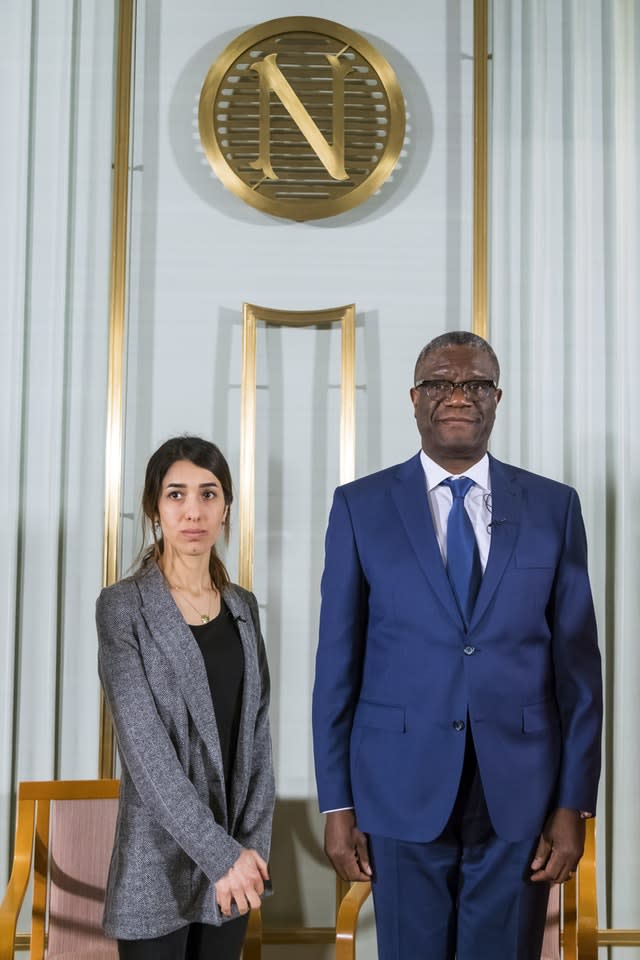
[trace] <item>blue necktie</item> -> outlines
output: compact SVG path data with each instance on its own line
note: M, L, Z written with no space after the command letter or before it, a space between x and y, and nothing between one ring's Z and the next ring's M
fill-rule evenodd
M461 477L456 479L448 478L441 483L450 487L453 497L452 505L449 513L447 527L447 573L466 627L469 625L482 575L482 570L476 538L471 521L464 505L464 498L475 482L467 477Z

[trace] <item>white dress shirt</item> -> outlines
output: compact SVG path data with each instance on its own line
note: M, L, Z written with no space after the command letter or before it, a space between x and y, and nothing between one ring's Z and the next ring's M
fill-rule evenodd
M467 492L464 503L475 533L483 574L487 564L491 539L491 485L488 454L484 455L481 460L460 474L452 475L421 451L420 458L425 475L427 495L435 530L443 561L446 567L446 543L448 516L453 502L453 495L450 487L441 485L443 480L464 476L474 481L474 486Z

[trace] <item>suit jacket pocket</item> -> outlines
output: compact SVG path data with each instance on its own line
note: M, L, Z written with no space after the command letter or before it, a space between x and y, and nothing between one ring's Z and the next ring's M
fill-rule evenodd
M400 733L404 733L406 729L405 708L401 706L375 703L370 701L360 700L357 706L354 718L354 727L366 727Z
M524 733L535 733L556 726L558 721L557 708L554 700L550 698L540 702L522 707L522 729Z

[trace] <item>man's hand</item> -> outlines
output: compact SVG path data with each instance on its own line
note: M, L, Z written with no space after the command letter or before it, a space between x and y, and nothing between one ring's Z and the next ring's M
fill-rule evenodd
M354 881L366 881L371 879L372 871L369 861L368 849L366 837L356 826L354 810L340 810L326 814L325 837L325 851L335 870L343 880Z
M562 883L569 879L575 872L584 850L585 836L585 822L581 817L579 811L565 808L558 808L549 815L542 832L531 867L533 873L530 879L535 882L544 881L555 883Z
M259 908L261 903L260 897L264 890L264 881L269 879L268 868L266 863L254 849L243 850L243 851L227 873L215 883L215 896L222 913L227 917L231 916L231 904L235 903L240 914L245 914L252 908Z

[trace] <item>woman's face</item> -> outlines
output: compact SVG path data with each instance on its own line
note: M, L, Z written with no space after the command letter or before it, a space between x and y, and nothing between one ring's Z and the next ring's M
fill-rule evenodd
M213 473L188 461L182 460L174 463L164 476L158 504L158 517L162 530L165 554L172 550L181 555L190 556L208 555L220 535L227 512L221 483Z

